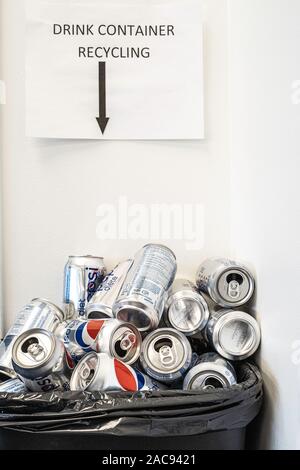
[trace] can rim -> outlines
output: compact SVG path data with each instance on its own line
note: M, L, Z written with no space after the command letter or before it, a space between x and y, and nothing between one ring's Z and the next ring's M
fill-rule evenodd
M93 318L89 318L90 313L101 313L106 316L104 317L99 317L99 319L111 318L112 320L114 317L113 312L111 307L107 305L99 303L93 303L89 304L88 302L86 310L86 317L88 320L91 319L97 319L98 317Z
M237 379L235 375L230 369L220 364L216 364L209 362L202 362L204 363L198 364L189 370L184 380L183 387L184 390L192 390L193 384L200 374L207 373L213 373L217 374L222 383L227 387L237 384Z
M213 343L215 348L219 354L227 359L231 360L240 361L246 359L256 352L260 344L261 338L261 334L259 325L255 318L249 314L245 312L241 311L237 311L225 310L223 316L218 319L215 325L213 332ZM227 348L225 348L220 339L221 333L224 326L231 322L236 320L240 320L245 323L247 323L251 327L253 335L253 339L249 346L238 355L234 353Z
M151 332L144 340L142 344L140 359L143 367L147 374L159 381L168 380L173 381L177 380L178 376L183 369L185 364L188 363L190 366L192 355L192 351L191 346L186 336L182 333L172 328L160 328ZM152 362L149 361L149 357L144 355L147 350L150 342L157 336L164 336L162 335L169 336L176 335L182 342L185 352L185 356L181 362L176 368L175 370L169 371L161 371L154 366ZM159 375L159 374L163 375L163 380Z
M254 292L255 286L255 281L253 276L249 270L241 264L237 264L236 266L232 267L227 267L224 269L220 269L217 274L216 279L213 285L208 284L208 290L209 294L216 303L221 306L226 308L235 307L239 307L247 303L251 298ZM247 295L242 299L236 302L234 301L231 302L223 298L223 297L219 289L219 283L220 277L227 273L233 271L239 271L243 273L248 280L249 284L249 289Z
M113 311L115 318L121 321L134 324L140 332L145 332L153 329L158 327L159 322L159 313L154 309L146 305L139 301L135 300L130 300L126 298L125 300L120 299L120 301L115 303L113 307ZM128 319L124 319L120 316L123 312L123 316L126 312L126 311L130 311L135 314L137 313L141 314L141 313L145 315L149 321L146 326L142 326L140 327L132 321L128 321Z
M51 361L53 352L55 349L56 344L61 345L60 352L62 352L64 348L63 344L53 333L41 328L34 328L24 332L15 340L12 351L12 361L14 369L17 374L19 373L17 369L21 368L22 372L20 375L26 378L30 379L29 374L42 367L46 367ZM29 366L29 365L25 367L26 372L29 372L28 376L23 373L24 364L20 363L16 355L17 348L27 335L28 336L36 334L37 333L41 333L49 337L51 341L51 350L45 359L41 362L35 365Z

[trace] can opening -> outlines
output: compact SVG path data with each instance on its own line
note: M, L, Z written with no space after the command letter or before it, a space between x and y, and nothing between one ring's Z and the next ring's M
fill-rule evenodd
M227 283L229 284L234 281L238 283L240 286L243 282L243 278L240 274L236 273L230 273L226 278Z
M93 311L89 313L88 312L88 317L89 321L91 319L96 319L111 318L111 317L103 312L97 311Z
M159 352L161 348L166 346L170 348L174 345L173 344L172 341L168 338L161 338L163 339L159 339L154 343L154 347L155 351Z
M39 342L37 338L35 337L30 337L22 344L21 349L23 353L28 353L29 347L34 344L39 344Z
M210 377L205 380L205 389L218 389L223 388L223 386L222 382L218 379L214 377Z
M118 340L115 344L115 351L117 355L121 358L125 358L128 352L128 350L123 349L121 346L121 340Z

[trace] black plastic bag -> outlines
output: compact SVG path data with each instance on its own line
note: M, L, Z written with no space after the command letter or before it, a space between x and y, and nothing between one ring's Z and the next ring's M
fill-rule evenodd
M72 392L30 393L14 395L5 393L0 394L0 427L8 429L33 433L44 433L56 435L81 433L121 436L139 436L158 437L198 435L211 432L245 428L258 414L262 404L262 379L257 367L248 363L238 365L237 370L239 384L234 386L229 389L200 392L171 391L151 392L137 392L133 393L123 392L102 393L98 392Z

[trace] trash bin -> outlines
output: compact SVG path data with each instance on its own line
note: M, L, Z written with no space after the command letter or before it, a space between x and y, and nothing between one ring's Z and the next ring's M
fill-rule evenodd
M248 363L237 365L238 384L229 389L216 389L212 391L199 392L173 391L123 393L79 392L26 393L18 395L0 394L0 449L44 449L133 450L191 450L244 449L247 425L259 414L262 403L263 392L261 375L255 365Z

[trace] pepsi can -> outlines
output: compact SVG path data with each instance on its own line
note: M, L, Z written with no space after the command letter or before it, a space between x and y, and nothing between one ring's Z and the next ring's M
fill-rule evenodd
M79 362L74 370L71 380L70 385L72 391L82 390L91 391L127 391L131 392L142 391L154 391L166 388L162 385L152 380L144 374L128 365L103 353L98 354L94 352L88 354Z
M173 252L168 248L162 245L154 244L148 244L141 249L136 255L132 266L127 275L119 296L113 307L113 311L116 318L120 320L132 323L141 331L146 331L156 329L159 323L163 312L167 292L174 280L177 268L176 258Z
M15 339L22 333L33 328L42 328L53 332L65 318L64 312L58 307L49 301L41 298L37 298L32 300L29 304L25 305L23 309L18 313L13 324L0 345L0 379L12 378L16 376L12 366L12 350Z
M197 292L196 287L189 280L183 279L176 279L169 290L164 312L165 322L167 325L181 332L187 336L193 336L199 334L205 327L209 318L209 311L208 306L203 296Z
M67 319L84 318L85 316L87 304L97 290L104 278L107 272L104 263L103 258L87 255L85 256L70 256L64 270L64 289L63 302L64 302Z
M222 310L213 311L212 313L206 329L206 337L211 346L217 352L223 357L229 360L236 361L240 361L246 359L255 353L259 346L261 337L259 324L252 316L245 312L237 310L232 310L220 309Z
M96 292L87 304L86 315L87 319L93 319L112 318L114 317L112 307L116 300L124 282L126 276L131 266L133 261L129 259L118 264L105 278L98 288Z
M197 272L196 279L196 284L199 290L209 295L214 302L225 308L238 307L248 302L251 298L253 294L255 286L254 278L247 267L241 264L231 260L223 258L211 258L204 261L200 266Z
M75 320L66 324L60 334L60 338L62 338L66 347L73 358L76 362L82 358L86 353L92 350L98 352L105 353L122 361L128 364L132 364L139 358L142 340L140 333L134 325L127 323L121 322L115 319L98 319L85 321Z
M25 332L18 337L14 343L12 354L12 361L15 372L25 384L26 388L31 391L40 392L47 392L55 390L66 391L70 389L70 380L74 366L73 361L60 340L51 332L41 329L34 329Z
M192 359L192 350L189 342L186 336L177 330L167 328L163 328L152 332L143 340L141 354L140 358L142 366L147 375L163 383L171 383L182 379L187 371L190 367Z
M11 393L16 394L21 393L25 393L27 389L26 389L25 385L20 379L16 378L14 379L10 379L2 383L0 383L0 393Z
M199 357L197 362L194 367L190 369L185 378L183 384L183 389L192 391L201 390L212 390L229 387L237 383L236 373L232 365L227 361L217 354L213 353L208 353Z

